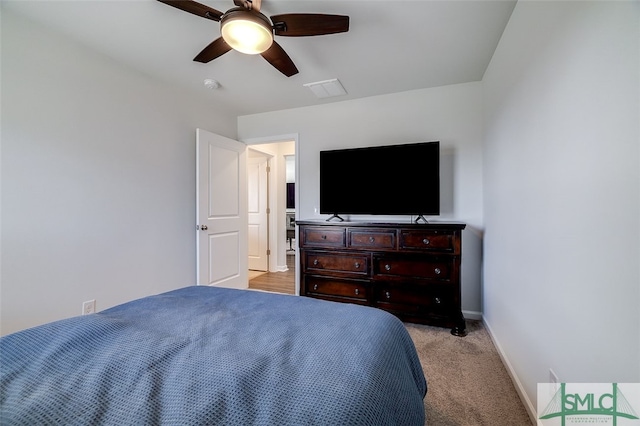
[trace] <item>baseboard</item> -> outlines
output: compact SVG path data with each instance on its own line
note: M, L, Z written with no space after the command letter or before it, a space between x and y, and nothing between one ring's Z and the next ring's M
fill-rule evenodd
M500 358L508 373L514 385L519 396L525 407L533 425L537 424L536 410L532 402L527 395L522 384L507 357L502 347L492 331L491 327L483 316L482 321L493 343L496 348Z
M472 311L467 311L463 310L462 312L463 316L465 319L476 320L482 320L482 312Z
M272 272L285 272L289 270L288 266L285 264L286 265L282 265L276 266L276 270Z

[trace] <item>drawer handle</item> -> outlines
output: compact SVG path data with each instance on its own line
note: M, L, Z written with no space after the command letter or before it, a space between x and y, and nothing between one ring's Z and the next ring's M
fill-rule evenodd
M387 263L384 267L384 268L386 271L390 271L391 270L391 266L388 264Z
M318 290L318 286L316 283L313 287L313 290Z
M390 293L389 291L385 291L385 295L386 299L390 299L391 297Z
M429 245L430 244L430 240L428 238L424 238L423 241L423 242L425 245Z
M369 237L369 242L371 243L375 242L375 238L373 237Z
M441 269L439 268L435 268L434 273L435 271L436 276L437 275L441 274Z
M315 266L317 266L319 263L318 259L314 259L313 264Z
M434 300L436 304L441 304L441 299L438 297L437 296Z
M355 295L359 295L360 291L359 293L359 289L355 289Z
M356 269L359 269L361 265L360 264L359 262L355 262L354 266L355 266Z
M324 241L325 239L326 241L327 237L326 235L322 235L321 237Z

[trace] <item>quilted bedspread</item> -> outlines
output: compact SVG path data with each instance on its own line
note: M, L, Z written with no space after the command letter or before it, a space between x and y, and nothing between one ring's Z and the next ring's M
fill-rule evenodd
M423 425L426 382L413 343L401 322L388 313L372 308L285 295L201 286L193 286L137 300L94 314L62 320L9 335L0 339L0 425L38 425L45 424L82 425L105 424L124 425Z

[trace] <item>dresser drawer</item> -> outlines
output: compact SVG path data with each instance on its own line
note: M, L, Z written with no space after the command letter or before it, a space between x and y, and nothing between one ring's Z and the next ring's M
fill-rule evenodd
M346 238L345 240L346 230L343 228L313 227L303 227L301 230L301 247L319 247L342 248L346 247Z
M368 299L370 290L370 284L366 282L351 281L320 277L307 277L305 281L305 286L306 294L316 295L331 296L354 299L359 299L365 301Z
M400 249L408 250L435 251L451 253L459 253L459 248L456 243L459 240L455 238L455 231L441 230L406 230L401 231L399 245Z
M413 258L409 256L401 257L379 256L374 256L373 261L373 274L375 278L379 278L386 279L395 277L404 279L409 278L424 280L451 281L455 267L454 257L437 257L433 256L421 258Z
M415 314L425 313L428 311L444 314L455 308L455 298L453 292L448 289L433 287L418 286L407 284L384 283L378 286L374 294L375 303L385 309L400 313Z
M356 253L313 251L305 251L303 254L303 265L304 263L303 273L314 274L321 274L333 275L338 274L354 276L369 276L369 258L366 254Z
M357 229L349 229L347 234L348 246L357 249L369 249L373 250L386 249L396 249L396 230L373 230L369 229L365 230Z

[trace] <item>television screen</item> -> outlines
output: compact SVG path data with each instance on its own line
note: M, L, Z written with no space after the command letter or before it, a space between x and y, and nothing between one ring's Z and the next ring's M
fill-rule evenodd
M440 215L439 142L422 142L407 144L324 151L320 151L320 213L325 214L418 215Z

